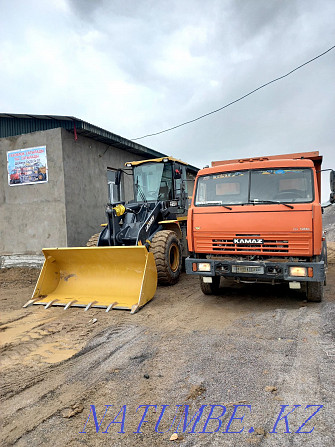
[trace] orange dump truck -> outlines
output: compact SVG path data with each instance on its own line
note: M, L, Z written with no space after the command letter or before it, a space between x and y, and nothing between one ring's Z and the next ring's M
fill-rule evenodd
M221 277L233 279L239 282L268 282L273 284L287 282L292 289L299 289L304 285L308 301L322 301L327 265L326 241L322 231L321 186L321 170L322 156L317 152L309 152L247 159L212 162L212 166L198 171L191 206L188 213L188 222L187 235L190 254L185 263L187 274L200 276L200 285L204 294L215 294L219 291ZM331 171L331 189L334 193L334 171Z

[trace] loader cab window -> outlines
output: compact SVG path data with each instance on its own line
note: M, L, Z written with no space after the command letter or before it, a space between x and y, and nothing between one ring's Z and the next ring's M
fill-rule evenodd
M172 167L171 163L163 163L153 162L151 163L146 163L138 165L134 167L134 193L135 201L139 202L148 201L167 200L171 198L173 193L172 186Z
M175 164L175 168L173 168L178 170L180 174L180 178L175 178L175 189L176 187L175 194L174 198L182 199L183 195L187 197L187 186L186 175L186 171L185 167Z
M158 200L163 200L161 201L172 199L173 197L173 192L172 187L173 183L172 174L172 164L170 163L164 163L164 168L162 174L162 176L159 189Z
M122 184L122 180L120 185L117 185L116 182L117 175L117 171L113 169L107 169L108 194L108 199L110 203L113 203L122 201L123 189Z

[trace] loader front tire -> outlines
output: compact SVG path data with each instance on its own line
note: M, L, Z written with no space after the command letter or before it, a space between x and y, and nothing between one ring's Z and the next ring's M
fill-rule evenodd
M150 248L150 252L152 252L154 256L157 270L158 284L163 285L172 285L178 283L182 265L182 255L181 244L175 232L170 230L163 230L156 233L152 240Z

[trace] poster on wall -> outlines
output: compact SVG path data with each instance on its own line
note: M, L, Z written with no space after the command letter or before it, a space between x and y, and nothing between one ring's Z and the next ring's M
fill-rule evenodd
M46 146L42 146L38 147L22 149L7 152L8 185L13 186L44 183L48 182L48 172L47 163Z

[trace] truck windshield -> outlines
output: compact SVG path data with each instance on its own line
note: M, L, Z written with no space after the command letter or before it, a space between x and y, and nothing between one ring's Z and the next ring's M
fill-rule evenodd
M312 169L283 168L281 169L255 170L218 173L200 177L197 183L197 189L195 201L195 206L209 206L253 204L260 203L288 203L311 202L313 199L313 184Z
M139 202L146 201L168 200L172 198L172 167L171 163L162 163L155 162L151 163L146 163L135 166L133 171L134 175L134 184L135 192L134 190L135 201Z

